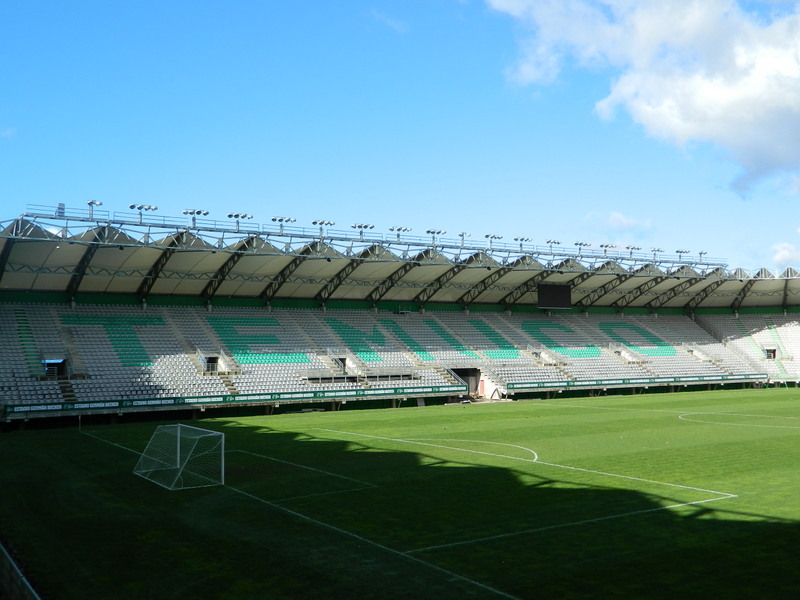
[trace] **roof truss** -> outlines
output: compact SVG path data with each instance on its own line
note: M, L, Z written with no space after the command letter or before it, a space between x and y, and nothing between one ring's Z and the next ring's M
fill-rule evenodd
M100 247L108 238L109 226L105 225L97 229L93 233L94 237L91 244L89 243L74 270L67 287L67 294L70 298L74 297L78 290L88 267L97 251Z
M214 297L219 288L246 251L250 250L256 243L260 239L256 234L243 240L237 244L236 249L232 252L230 256L209 281L201 293L201 294L208 302Z
M140 285L137 292L140 297L146 298L149 294L168 261L175 253L177 249L184 241L187 235L187 230L176 233L171 240L168 247L160 252L159 256L150 269Z
M371 293L367 296L366 300L374 304L381 300L398 282L414 268L420 265L422 261L428 260L435 256L435 251L432 247L420 253L410 260L405 262L385 280L376 286Z
M457 300L457 302L466 305L470 304L501 278L516 268L524 268L538 263L528 255L521 257L508 266L494 270L485 278L477 283Z
M332 277L323 287L315 298L323 303L330 298L337 288L339 288L346 279L362 264L369 259L379 255L384 251L382 247L378 245L373 245L360 252L356 257L349 261L347 265Z
M316 240L302 249L299 254L288 263L272 280L259 295L267 302L274 298L280 289L297 269L312 255L322 253L325 247L321 241Z

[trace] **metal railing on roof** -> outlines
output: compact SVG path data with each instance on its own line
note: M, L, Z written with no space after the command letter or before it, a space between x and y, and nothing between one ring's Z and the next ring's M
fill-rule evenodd
M135 240L140 229L165 229L164 234L173 233L177 230L190 230L200 237L216 234L217 247L222 247L226 235L235 241L254 236L283 241L284 249L296 241L302 248L313 241L322 239L335 246L344 248L342 259L347 259L373 244L402 251L402 258L408 258L425 249L433 248L457 262L476 256L486 258L487 262L473 261L471 266L491 268L508 266L521 257L530 256L550 267L571 259L600 269L609 262L638 265L651 264L671 267L690 266L704 271L727 266L723 259L708 257L703 252L695 256L687 252L670 253L636 250L617 250L606 245L601 249L594 249L585 245L572 249L551 244L538 245L528 242L506 243L496 239L466 242L464 237L448 238L444 234L423 236L392 232L383 233L364 229L355 235L352 231L288 225L284 223L260 223L221 221L207 218L162 216L156 213L136 211L110 211L91 207L76 209L60 205L54 206L31 204L21 217L26 219L52 221L56 231L60 229L66 233L71 225L89 227L106 224L133 231Z

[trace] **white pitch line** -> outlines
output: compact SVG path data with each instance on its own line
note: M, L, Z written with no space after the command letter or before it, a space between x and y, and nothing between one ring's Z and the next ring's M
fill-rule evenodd
M539 461L538 456L534 459L530 459L511 456L482 451L466 449L427 442L357 433L331 429L317 428L317 430L335 433L402 443L435 447L484 455L511 460L538 464L552 467L565 469L642 482L713 494L721 497L730 498L736 497L736 495L718 491L680 484L660 481L620 474L600 471L584 468ZM485 443L479 440L471 440L476 443Z
M511 600L520 600L516 597L485 584L476 581L454 572L379 543L352 532L324 522L294 510L279 505L239 489L226 485L227 488L277 510L284 512L318 526L331 530L379 549L414 562L458 580L462 581Z
M634 511L590 519L548 526L515 531L501 534L424 547L407 551L408 554L430 551L483 542L509 538L517 536L582 525L660 511L687 506L691 506L726 499L727 497L714 498L676 504Z
M611 407L554 403L537 402L537 405L553 407L580 408L602 410L630 411L639 412L656 413L677 414L679 420L706 424L738 426L743 427L773 428L790 429L800 429L800 426L779 425L763 425L744 423L721 422L687 418L688 416L701 415L718 415L742 417L757 418L790 419L795 420L800 417L777 415L766 415L746 414L726 412L691 412L663 409L644 409L620 407Z
M576 408L603 410L628 411L639 412L656 413L677 414L679 419L686 415L721 415L760 418L789 419L796 420L800 418L795 416L755 414L747 414L718 411L711 412L703 411L693 411L662 409L653 409L618 407L596 406L589 405L536 402L537 406ZM718 423L709 423L713 425Z
M481 440L467 439L443 438L412 438L408 441L437 441L456 442L473 443L490 444L520 449L526 452L533 454L533 462L538 462L538 455L534 450L519 445L499 442L494 442ZM459 450L469 451L462 448L454 448Z
M711 494L716 497L641 510L567 523L511 532L478 538L408 550L405 554L410 555L414 553L446 548L508 538L516 536L616 519L687 506L691 506L738 497L734 494L684 485L647 479L643 478L539 461L538 456L533 450L520 446L495 442L483 442L479 440L457 440L451 439L447 441L466 441L474 443L492 443L500 445L506 445L526 450L534 454L535 459L529 459L496 454L487 452L454 447L417 440L410 440L320 428L316 428L322 431L418 445L429 446L486 455L559 468L584 472L683 489Z
M780 415L750 414L713 411L695 411L689 412L683 411L682 414L695 415L721 415L745 417L763 418L784 419L788 419L797 420L799 417Z
M719 491L712 490L680 484L655 480L620 474L606 472L566 465L537 461L537 464L547 465L549 466L601 475L660 485L707 493L714 494L721 497L717 499L732 498L738 497L737 495Z
M689 418L687 417L698 415L710 415L715 416L719 415L730 416L738 416L752 418L752 417L763 418L779 418L794 419L797 417L785 417L773 415L744 415L733 413L685 413L678 416L679 420L704 424L725 425L744 427L785 429L800 429L800 426L784 425L765 425L750 423L745 423L723 422Z
M223 487L278 510L289 514L321 527L334 531L408 560L479 588L510 600L521 600L512 595L449 570L371 540L357 534L318 520L294 510L284 507L244 491L225 484ZM121 445L88 433L81 432L100 441L140 455L141 453ZM369 483L370 487L377 487ZM344 476L339 476L348 479L351 479Z
M230 450L226 452L237 452L254 456L265 459L316 472L324 474L329 476L343 479L357 483L367 487L374 488L379 487L374 484L350 477L331 472L316 468L269 456L242 450Z
M384 437L366 434L355 433L337 430L322 428L313 428L316 430L348 435L371 438L417 445L427 446L465 452L470 453L489 456L497 458L505 458L525 462L534 463L538 463L538 456L533 450L519 446L516 446L534 454L534 458L530 459L510 456L488 452L449 446L418 440ZM469 441L475 443L496 443L494 442L485 442L478 440L450 440L453 441Z
M273 499L272 502L288 502L303 499L322 496L346 493L348 492L361 491L370 489L374 489L378 486L371 485L367 487L349 488L341 490L337 490L331 491L314 493L297 496Z
M685 414L686 411L663 409L653 409L637 408L621 407L599 406L577 404L555 403L540 402L536 401L534 406L544 406L560 408L576 408L600 410L627 411L653 413L680 414Z
M141 456L142 453L129 448L111 441L92 434L85 431L81 431L81 434L85 435L100 441L114 446Z

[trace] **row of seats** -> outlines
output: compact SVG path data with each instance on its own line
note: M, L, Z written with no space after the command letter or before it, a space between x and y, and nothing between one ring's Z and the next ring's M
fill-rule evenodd
M62 390L53 382L40 382L42 356L64 356L72 373L86 377L72 380L75 399L205 395L362 387L354 382L331 383L307 378L308 372L338 374L330 357L344 358L351 373L413 375L421 385L444 385L453 382L431 368L477 368L498 378L497 383L654 377L690 375L719 376L767 372L777 376L795 373L794 356L800 357L800 326L792 317L762 317L707 316L695 321L686 317L618 317L606 315L565 315L483 314L478 316L455 313L398 315L363 311L268 310L245 308L160 307L11 304L0 306L0 384L3 395L0 402L23 402L61 396ZM227 356L223 369L231 372L228 379L202 373L207 355ZM770 343L781 351L777 361L768 362L763 353ZM392 379L373 381L370 385L393 385Z

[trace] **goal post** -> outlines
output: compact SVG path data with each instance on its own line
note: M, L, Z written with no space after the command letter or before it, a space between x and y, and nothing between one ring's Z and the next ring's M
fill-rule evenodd
M224 433L181 424L158 426L152 435L134 470L135 474L171 490L224 485Z

